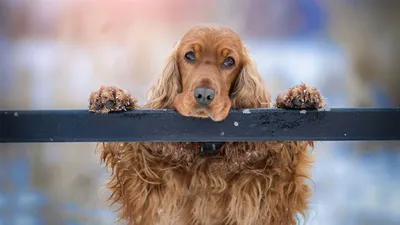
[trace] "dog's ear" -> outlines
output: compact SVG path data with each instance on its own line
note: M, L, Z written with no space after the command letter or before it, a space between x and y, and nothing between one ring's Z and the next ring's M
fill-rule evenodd
M150 90L151 96L147 105L148 107L157 109L158 108L170 108L176 95L181 92L182 87L178 64L177 61L177 51L180 41L178 41L175 45L173 50L169 57L161 75L156 83Z
M252 57L249 52L249 50L245 45L243 52L244 59L243 60L243 64L240 72L233 87L230 95L233 109L238 108L266 108L270 107L270 96L266 88L263 80Z

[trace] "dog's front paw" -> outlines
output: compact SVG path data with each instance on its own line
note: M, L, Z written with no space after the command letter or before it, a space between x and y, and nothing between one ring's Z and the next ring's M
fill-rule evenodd
M113 112L123 111L129 109L133 109L136 107L137 99L132 98L130 94L123 90L115 87L107 86L101 86L99 90L92 92L89 99L89 111L100 113L104 113Z
M286 94L282 96L278 96L275 105L277 108L294 109L314 109L323 108L326 106L323 97L317 88L308 86L304 84L300 84L293 87L288 90Z

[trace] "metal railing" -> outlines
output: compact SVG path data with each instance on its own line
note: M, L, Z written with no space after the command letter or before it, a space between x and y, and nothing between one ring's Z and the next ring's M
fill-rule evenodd
M115 141L122 142L189 142L244 141L304 140L323 141L383 140L400 140L400 108L327 108L319 110L252 109L232 110L229 115L224 121L216 122L205 119L183 117L173 110L157 110L147 109L135 110L117 113L103 114L92 113L85 110L36 110L20 111L16 110L0 111L0 142L6 143L17 142L111 142Z

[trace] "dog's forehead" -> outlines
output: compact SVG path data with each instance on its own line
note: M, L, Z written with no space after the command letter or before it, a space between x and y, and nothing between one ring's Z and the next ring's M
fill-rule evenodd
M207 40L213 40L213 41L221 39L225 39L227 38L233 40L240 40L240 36L235 32L231 29L223 27L207 26L199 26L191 29L186 32L181 38L181 40L188 40L193 39L202 40L200 39Z
M214 50L219 49L226 47L232 48L241 49L243 44L239 35L232 30L228 28L214 27L206 27L203 26L199 27L195 27L186 32L183 36L181 36L174 46L174 49L177 49L183 46L193 45L197 44L202 45L206 45Z

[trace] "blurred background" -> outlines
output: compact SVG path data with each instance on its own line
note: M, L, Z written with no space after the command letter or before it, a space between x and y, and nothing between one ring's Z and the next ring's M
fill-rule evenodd
M96 0L0 0L0 109L87 109L89 93L102 85L115 85L127 90L144 102L147 90L160 72L173 45L187 29L200 23L212 23L231 27L239 33L248 44L269 89L274 96L301 82L317 86L327 98L330 107L387 107L400 105L400 1L392 0L221 0L186 1L182 0L132 0L118 1ZM99 156L95 151L96 143L51 143L45 144L0 144L0 225L105 225L114 224L116 215L106 202L110 193L104 187L110 173L99 164ZM314 195L311 202L310 219L303 224L322 225L389 225L400 224L400 142L324 142L317 145L314 151L316 163L313 169Z

